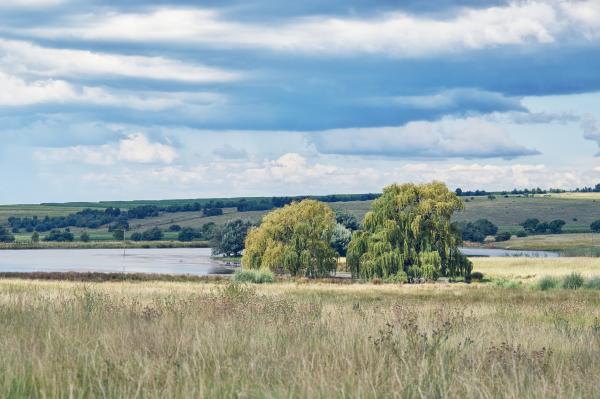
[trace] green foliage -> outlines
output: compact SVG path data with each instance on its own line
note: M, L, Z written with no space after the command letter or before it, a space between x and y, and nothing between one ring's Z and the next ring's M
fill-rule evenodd
M566 223L565 221L558 219L551 221L548 226L548 230L553 234L561 234L563 228Z
M38 243L40 240L40 236L38 232L33 232L31 237L31 241L34 243Z
M117 229L113 231L113 238L118 241L120 241L124 240L124 238L125 234L123 229Z
M346 228L352 231L357 231L360 227L358 220L355 216L346 211L337 211L336 214L336 222L342 225Z
M495 240L496 242L500 242L507 241L511 239L511 233L509 232L503 232L496 235Z
M90 236L87 232L83 232L80 236L80 241L85 242L89 242L90 240Z
M154 228L147 230L143 232L136 232L132 233L130 239L133 241L158 241L162 240L164 235L162 231L158 227L154 227Z
M494 284L498 287L506 288L511 289L516 289L521 287L521 286L520 282L504 279L499 279L494 281Z
M331 237L335 226L335 218L332 210L326 205L314 200L303 200L272 212L265 216L260 227L251 230L248 234L242 263L244 267L250 269L268 269L277 273L289 273L294 276L319 277L328 275L335 270L337 254L330 244Z
M461 232L462 240L467 241L483 243L486 237L495 235L498 231L498 227L488 220L486 219L480 219L474 222L460 222L455 224L455 228Z
M373 202L372 209L364 218L364 231L355 232L348 248L347 263L353 276L368 279L375 277L387 278L396 274L400 271L406 272L409 281L418 281L425 278L434 280L441 276L451 277L461 275L468 275L471 271L471 264L458 250L458 246L461 242L460 234L451 224L450 220L454 212L462 209L463 205L459 198L442 183L435 182L431 184L419 185L410 184L400 185L395 184L385 188L382 196Z
M574 272L570 274L564 277L562 281L562 287L566 289L578 289L584 286L584 279L581 274Z
M476 281L480 282L483 281L484 277L484 274L481 272L471 272L467 279L469 281Z
M600 290L600 277L593 277L591 278L586 280L583 286L584 288L589 289Z
M590 226L592 232L596 233L600 233L600 220L595 220Z
M330 242L332 246L340 256L346 256L347 252L348 246L352 238L352 232L342 224L338 223L333 230L331 240Z
M234 281L240 283L254 283L256 284L271 283L275 282L275 277L274 273L268 270L239 269L234 273L233 278Z
M403 271L399 271L395 274L387 277L385 280L386 283L399 284L403 284L408 282L408 278L407 274Z
M190 242L194 240L197 236L197 235L196 231L192 228L188 227L185 227L179 232L178 236L178 240L184 242Z
M239 254L243 251L248 231L252 225L248 222L244 222L241 218L233 221L229 221L216 232L213 242L213 255L239 256Z
M0 226L0 242L6 243L10 243L15 241L15 238L13 234L4 227L2 226Z
M528 218L528 219L524 221L521 225L528 233L533 233L535 232L537 227L540 223L540 220L536 218Z
M50 242L70 242L74 241L74 237L73 232L72 234L68 228L63 231L56 229L52 230L45 238L44 240Z
M518 238L522 238L527 237L527 232L523 230L521 230L517 232L516 235Z
M181 226L177 224L174 224L169 226L169 231L176 232L178 232L182 230L182 228Z
M538 280L536 287L540 290L544 291L557 288L560 287L560 282L557 278L549 276L545 276Z

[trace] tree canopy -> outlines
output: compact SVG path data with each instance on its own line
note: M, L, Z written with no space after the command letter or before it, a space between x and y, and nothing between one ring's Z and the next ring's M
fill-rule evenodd
M253 229L248 233L242 263L244 268L255 269L268 269L278 273L289 273L295 276L318 277L328 275L335 270L337 254L330 244L332 233L335 226L335 217L333 211L326 204L313 200L306 200L294 203L269 213L264 217L260 227Z
M468 276L471 271L471 263L457 250L461 240L460 233L451 225L451 217L454 212L464 209L461 200L442 183L434 182L429 184L418 185L412 184L394 184L385 188L381 197L373 202L371 211L366 214L363 225L365 230L354 233L348 249L347 262L353 276L364 278L380 277L385 278L406 273L410 279L435 279L439 275L453 277L461 275Z
M240 219L228 221L225 225L218 229L213 240L213 254L215 255L238 256L243 251L246 237L248 231L252 225L250 222L247 222Z

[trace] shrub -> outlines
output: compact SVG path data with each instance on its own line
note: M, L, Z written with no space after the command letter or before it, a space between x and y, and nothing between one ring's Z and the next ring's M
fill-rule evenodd
M578 273L574 272L564 277L562 281L562 287L566 289L578 289L582 287L584 283L584 281L583 277Z
M511 233L507 232L503 232L498 234L497 234L495 238L496 242L500 242L507 241L511 239Z
M142 233L138 232L134 232L133 234L132 232L130 239L133 241L142 241Z
M90 237L88 233L87 232L83 232L80 236L80 241L84 242L88 242L90 241Z
M399 284L407 283L408 282L408 278L407 274L403 271L398 271L396 274L388 277L385 280L386 283Z
M600 277L593 277L593 278L586 280L583 287L587 289L589 289L600 290Z
M371 282L373 283L371 284L377 285L381 285L383 283L382 279L378 277L374 277Z
M426 264L421 267L422 278L428 281L434 281L438 280L439 276L439 269L435 266L432 264Z
M421 279L422 275L422 270L420 269L422 268L417 265L411 265L408 270L408 271L407 275L410 282L417 282Z
M253 283L258 284L269 283L273 283L275 280L275 275L271 272L267 270L237 269L233 276L233 281L240 283Z
M557 278L548 276L545 276L538 280L537 285L536 285L539 290L546 291L546 290L558 288L560 286L560 282Z
M474 281L482 281L484 277L483 273L479 272L472 272L469 276L469 280Z
M523 230L516 232L516 236L520 238L527 237L527 232Z

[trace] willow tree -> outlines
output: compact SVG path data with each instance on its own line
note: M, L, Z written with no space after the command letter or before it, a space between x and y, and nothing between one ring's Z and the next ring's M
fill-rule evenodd
M371 211L365 215L363 231L356 232L348 247L347 263L354 277L368 278L377 277L388 277L404 273L411 279L435 279L439 276L455 277L461 275L468 276L471 271L471 263L457 250L461 240L460 234L451 226L451 218L454 212L463 209L463 204L455 193L449 191L443 183L434 182L422 185L408 184L400 185L394 184L385 188L382 196L373 202Z
M304 200L298 203L293 203L266 215L259 227L251 230L246 238L245 247L242 263L244 268L255 269L268 269L277 273L288 273L295 276L318 277L327 275L335 271L337 254L330 245L330 241L335 224L335 216L333 212L326 204L313 200Z

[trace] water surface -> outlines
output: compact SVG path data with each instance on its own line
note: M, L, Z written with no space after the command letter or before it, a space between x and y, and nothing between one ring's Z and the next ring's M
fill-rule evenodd
M114 272L203 275L213 273L223 267L224 263L211 258L211 248L174 248L172 249L127 249L124 256L124 249L47 249L25 250L0 250L0 272Z

